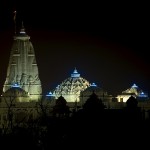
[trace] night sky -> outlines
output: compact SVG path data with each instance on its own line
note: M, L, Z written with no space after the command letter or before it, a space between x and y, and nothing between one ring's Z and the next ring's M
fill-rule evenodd
M149 49L149 40L148 25L149 20L147 4L129 3L94 3L94 1L89 3L73 1L69 3L49 2L41 2L21 1L21 2L5 0L0 6L0 48L1 52L0 59L0 88L1 90L6 77L7 70L11 47L13 42L14 28L13 15L13 11L17 10L16 22L17 20L17 31L20 27L23 20L27 35L31 36L31 41L34 47L36 57L39 70L39 76L41 80L43 89L43 94L53 89L65 79L68 78L75 68L76 67L81 76L90 82L94 82L99 86L105 89L110 95L118 94L122 91L127 89L135 83L142 89L150 94L150 84Z

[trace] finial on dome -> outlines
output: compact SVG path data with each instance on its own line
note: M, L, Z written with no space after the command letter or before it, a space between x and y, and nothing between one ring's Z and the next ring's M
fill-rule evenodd
M135 83L134 85L133 83L132 88L137 88L138 87Z
M54 96L52 92L50 91L46 96L50 97Z
M71 77L80 77L80 75L77 70L75 66L75 70L74 68L73 74L71 74Z
M14 87L21 87L16 83L15 83L11 86Z
M78 73L76 67L75 68L73 73Z
M93 83L91 84L89 84L91 85L89 86L96 87L98 86L94 83Z

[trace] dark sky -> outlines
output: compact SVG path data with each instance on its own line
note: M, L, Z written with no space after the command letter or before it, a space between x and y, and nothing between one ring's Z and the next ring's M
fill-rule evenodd
M111 94L117 94L128 88L134 83L136 84L145 91L150 92L150 84L149 49L149 35L148 31L149 27L148 5L143 3L108 3L110 2L102 3L97 3L93 1L88 3L74 1L69 3L49 2L39 1L41 2L21 1L12 1L6 0L0 4L0 48L1 52L0 59L1 60L0 67L0 84L1 90L5 79L9 59L10 51L12 45L14 32L13 11L17 10L17 15L16 19L17 23L17 30L20 28L22 20L26 29L26 33L31 37L31 41L34 47L38 65L39 67L39 71L44 93L45 93L54 88L62 81L70 76L75 67L76 67L81 76L91 82L94 82L105 89Z

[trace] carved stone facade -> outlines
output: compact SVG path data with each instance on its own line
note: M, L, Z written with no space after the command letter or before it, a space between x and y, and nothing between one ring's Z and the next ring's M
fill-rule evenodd
M53 93L53 95L54 95L56 99L61 96L63 96L66 100L68 102L79 102L80 100L80 92L85 90L86 88L90 86L90 83L85 79L81 77L79 73L78 73L76 69L75 69L73 73L70 75L72 76L64 80L61 84L57 86Z
M3 87L3 91L4 93L8 90L14 85L17 85L28 93L29 96L31 101L36 101L40 99L41 97L42 91L41 82L39 78L38 67L36 61L34 50L32 43L30 42L30 38L26 33L24 28L23 25L18 35L14 36L14 42L11 51L9 63L7 71L7 76Z

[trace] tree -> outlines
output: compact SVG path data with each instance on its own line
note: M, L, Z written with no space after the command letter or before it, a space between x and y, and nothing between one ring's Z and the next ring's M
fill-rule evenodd
M83 106L83 109L87 111L95 111L93 112L103 110L105 107L104 103L103 105L101 98L100 100L97 95L93 92L87 100Z
M126 108L125 109L127 122L129 122L130 120L130 126L131 124L131 123L136 124L137 121L141 121L142 117L141 109L138 107L138 103L137 99L133 96L130 96L126 103Z
M4 120L2 127L3 125L3 129L1 130L3 130L3 134L7 134L7 132L12 132L14 124L13 125L14 110L15 105L16 101L15 102L15 97L11 96L4 96L3 99L4 97L4 101L3 106L7 108L6 117Z
M127 99L126 104L128 109L133 109L137 108L138 103L137 99L133 96L130 96L128 100Z
M61 116L65 116L69 114L70 110L69 112L69 107L67 105L67 101L63 98L65 97L61 96L56 100L56 104L53 108L53 113L54 115L58 114L59 118Z

